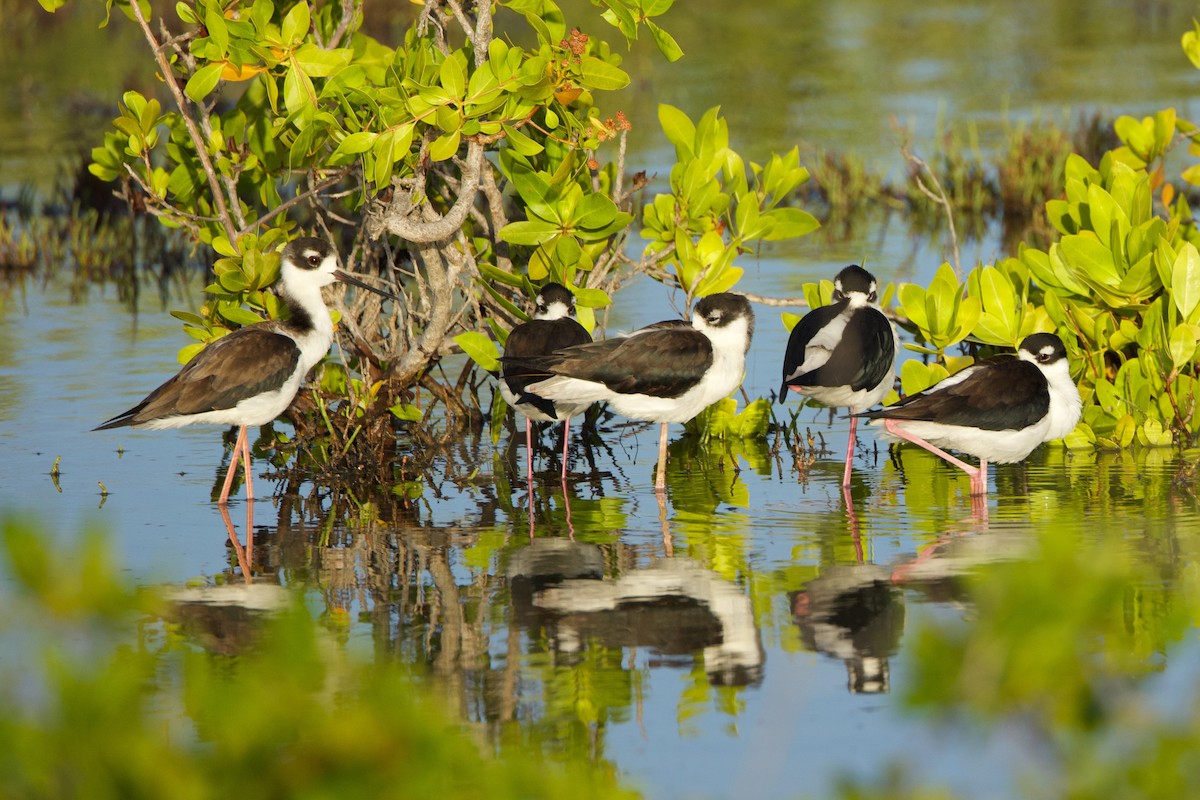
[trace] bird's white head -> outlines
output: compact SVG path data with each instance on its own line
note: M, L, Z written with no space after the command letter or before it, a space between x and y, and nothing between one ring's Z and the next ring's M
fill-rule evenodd
M1018 350L1018 357L1038 365L1043 371L1067 369L1067 351L1062 341L1057 335L1050 333L1036 333L1023 338Z
M281 279L285 289L294 293L302 293L308 290L321 288L338 280L337 253L331 245L320 239L309 237L303 237L290 242L281 250Z
M693 327L708 336L715 346L742 347L744 351L748 351L754 328L754 313L747 298L738 294L725 292L704 297L695 306L692 317Z
M1071 378L1067 351L1063 342L1057 335L1049 333L1036 333L1023 338L1018 351L1018 357L1036 365L1045 377L1050 395L1049 423L1046 434L1047 440L1063 437L1073 430L1081 415L1082 402L1077 386Z
M835 277L832 298L834 304L848 299L852 305L857 306L876 303L877 299L877 282L872 274L860 266L856 265L849 265L841 270Z
M554 320L575 316L575 298L571 291L559 283L551 282L541 287L535 301L535 309L534 318L541 320Z

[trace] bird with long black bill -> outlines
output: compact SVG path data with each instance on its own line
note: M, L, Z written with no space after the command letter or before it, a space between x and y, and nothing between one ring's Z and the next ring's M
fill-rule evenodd
M657 323L623 336L569 347L541 357L521 358L505 356L504 361L543 378L527 386L527 393L556 402L587 403L605 401L617 412L630 418L661 423L656 491L664 491L668 423L688 421L709 405L731 394L741 383L754 325L754 314L746 297L731 293L721 293L702 298L693 309L690 325L680 319Z
M860 414L896 437L912 442L957 466L969 475L973 496L987 493L987 463L1014 463L1025 459L1039 444L1068 435L1073 430L1081 415L1081 397L1070 375L1066 349L1060 337L1049 333L1037 333L1024 338L1015 357L1002 357L970 366L929 388L882 409ZM979 467L973 467L948 453L943 448L960 451L980 459Z
M253 500L253 493L247 427L267 424L283 413L292 402L309 370L326 355L333 341L333 325L320 289L338 280L395 299L391 294L372 287L338 268L335 248L318 238L299 238L285 245L281 254L281 278L278 290L288 312L285 318L249 325L217 339L195 355L180 371L135 406L100 425L95 431L126 426L156 430L196 424L239 425L239 430L218 503L226 504L240 458L245 473L247 500Z
M542 379L545 374L533 373L516 360L541 357L562 349L592 342L591 334L576 319L574 294L561 284L551 282L543 285L538 291L533 318L513 328L506 339L504 355L508 357L503 363L500 391L506 402L525 418L529 487L532 495L533 471L532 421L563 422L562 481L566 480L567 473L570 418L583 412L591 405L591 401L550 400L528 391L530 384Z
M784 402L789 389L829 407L846 407L853 416L881 402L893 385L896 339L894 327L879 308L876 278L857 264L841 269L835 278L831 304L811 310L793 327L785 353L779 399ZM849 487L856 440L857 417L851 416L842 487Z

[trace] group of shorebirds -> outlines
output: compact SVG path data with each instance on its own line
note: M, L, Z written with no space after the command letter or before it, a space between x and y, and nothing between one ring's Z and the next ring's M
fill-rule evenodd
M811 310L793 329L784 355L781 400L789 389L826 406L849 409L850 429L842 486L849 486L859 417L867 419L890 435L919 445L966 471L974 495L987 493L987 464L1022 461L1037 445L1069 434L1079 419L1082 401L1069 373L1065 346L1054 333L1036 333L1025 338L1014 356L978 363L890 406L871 411L893 388L897 342L894 326L879 308L875 277L854 264L837 273L831 304ZM510 331L502 361L500 391L508 403L525 417L530 481L532 485L532 421L555 421L564 423L563 479L567 468L566 448L568 419L601 400L624 417L661 423L655 489L664 491L668 423L687 421L740 386L754 327L754 314L746 297L728 291L699 299L690 319L659 322L623 335L596 341L575 318L574 295L564 286L549 282L539 288L533 318ZM225 506L240 458L244 466L248 499L253 497L247 427L268 423L287 410L309 370L327 354L334 329L320 289L338 280L389 296L337 268L337 252L322 239L300 238L283 247L279 293L289 312L286 318L246 326L213 342L136 406L98 426L97 430L125 426L159 429L202 423L240 426L219 502ZM980 459L974 468L941 448L953 449Z

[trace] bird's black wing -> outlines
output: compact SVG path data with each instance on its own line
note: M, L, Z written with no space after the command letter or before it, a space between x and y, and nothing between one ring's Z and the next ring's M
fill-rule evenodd
M779 394L781 400L786 398L789 385L793 383L800 385L800 376L788 379L805 361L807 347L820 330L830 323L845 307L845 301L811 310L792 329L786 349L782 371L783 382Z
M825 364L796 378L793 382L807 386L848 386L856 391L876 386L894 371L895 354L894 340L889 322L883 314L874 308L862 308L850 316L841 338Z
M163 418L232 408L241 401L280 386L296 369L300 356L299 348L291 338L275 332L266 325L254 325L240 329L211 343L183 367L180 372L153 391L139 404L99 426L97 430L144 423Z
M971 367L968 377L946 386L944 381L923 392L911 395L890 406L859 415L868 418L887 418L903 420L935 421L944 424L992 430L1020 429L1035 423L1048 413L1050 401L1047 381L1038 367L1027 361L1010 358Z
M519 396L523 394L527 386L546 377L545 371L539 372L521 360L545 356L555 351L593 342L591 336L579 322L570 318L551 320L532 320L516 327L511 331L506 342L502 367L502 378L513 393Z
M687 391L712 364L713 352L708 338L691 327L672 325L643 329L629 336L608 339L567 348L542 357L503 359L506 366L510 363L527 371L528 375L538 380L556 376L563 376L602 384L612 391L623 394L644 394L657 397L676 397Z

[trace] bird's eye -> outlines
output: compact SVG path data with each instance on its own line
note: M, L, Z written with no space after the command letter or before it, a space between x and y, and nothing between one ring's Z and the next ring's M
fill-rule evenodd
M317 255L310 255L307 260L309 264L313 267L318 267L321 261Z

